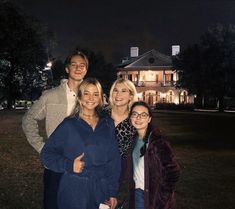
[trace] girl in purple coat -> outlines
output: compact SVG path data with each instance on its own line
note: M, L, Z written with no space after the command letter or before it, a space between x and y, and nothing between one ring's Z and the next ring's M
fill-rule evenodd
M145 102L139 101L133 104L130 111L130 117L132 125L137 129L137 134L135 143L133 149L132 154L129 155L129 170L130 186L131 190L129 207L132 209L176 209L174 192L175 190L175 185L178 179L180 170L168 142L164 138L157 128L152 128L150 124L152 117L152 113L150 107Z

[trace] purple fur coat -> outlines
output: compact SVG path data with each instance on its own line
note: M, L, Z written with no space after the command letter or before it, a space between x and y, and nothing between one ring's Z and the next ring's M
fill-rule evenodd
M145 173L144 171L145 179L145 186L144 193L145 209L176 209L175 196L175 186L180 174L180 169L170 146L168 142L164 138L161 134L159 130L155 128L152 132L149 141L148 147L144 156L145 168ZM135 184L133 178L132 156L131 153L128 157L128 162L127 171L129 179L130 187L130 197L129 208L134 209L134 196Z

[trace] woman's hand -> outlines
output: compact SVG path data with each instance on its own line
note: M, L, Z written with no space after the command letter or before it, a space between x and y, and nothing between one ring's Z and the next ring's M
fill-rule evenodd
M82 161L83 156L84 158L84 153L81 154L81 155L74 159L73 168L74 173L81 173L83 170L85 165L84 161Z
M112 197L110 197L110 199L104 203L110 206L110 209L115 209L117 205L117 199Z

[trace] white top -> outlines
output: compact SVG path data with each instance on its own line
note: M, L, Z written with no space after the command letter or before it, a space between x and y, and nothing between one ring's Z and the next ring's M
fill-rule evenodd
M68 116L72 113L74 109L76 104L77 96L75 92L69 88L68 83L66 86L67 103L67 116Z
M140 157L140 149L144 144L144 143L142 139L138 139L136 143L135 147L132 154L133 158L133 169L134 171L133 176L135 183L135 187L136 189L139 188L143 190L144 190L144 156Z

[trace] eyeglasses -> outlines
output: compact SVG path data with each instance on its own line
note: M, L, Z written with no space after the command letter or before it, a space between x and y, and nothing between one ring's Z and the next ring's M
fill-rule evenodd
M131 113L131 118L136 118L141 117L139 118L144 119L148 118L149 114L145 112L139 113L138 113L134 111Z
M73 63L71 63L70 66L71 69L78 69L82 71L85 71L86 69L86 65L84 64L78 64L80 65Z

